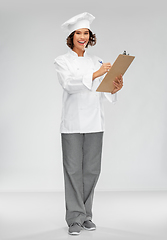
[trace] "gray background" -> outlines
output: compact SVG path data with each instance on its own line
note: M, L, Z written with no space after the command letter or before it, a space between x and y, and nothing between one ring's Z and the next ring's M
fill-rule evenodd
M166 145L167 139L167 115L166 111L167 99L166 89L167 85L167 74L166 70L167 56L167 35L166 28L167 18L165 1L137 1L131 0L109 1L92 1L88 0L82 1L72 0L68 1L38 0L1 0L0 5L0 99L1 109L0 113L1 121L0 126L1 130L0 157L0 191L56 191L63 190L63 178L59 127L60 123L62 90L58 82L53 62L58 55L66 53L68 49L65 44L66 34L61 31L60 25L69 18L85 11L92 13L96 18L92 25L92 29L96 33L98 41L95 47L89 48L88 52L101 57L104 61L113 63L118 54L126 50L136 58L124 78L124 87L118 94L118 101L115 105L105 102L106 127L103 152L102 171L100 179L97 186L97 190L167 190L167 149Z

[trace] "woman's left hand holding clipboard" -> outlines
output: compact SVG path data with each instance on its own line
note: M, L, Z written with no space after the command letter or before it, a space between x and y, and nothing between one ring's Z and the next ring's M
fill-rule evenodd
M115 82L114 80L113 83L115 87L113 91L111 93L113 94L119 91L123 86L123 79L121 74L120 76L115 78Z

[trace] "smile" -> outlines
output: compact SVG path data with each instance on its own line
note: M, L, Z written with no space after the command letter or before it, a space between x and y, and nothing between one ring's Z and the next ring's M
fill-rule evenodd
M79 44L84 45L86 42L87 41L78 41Z

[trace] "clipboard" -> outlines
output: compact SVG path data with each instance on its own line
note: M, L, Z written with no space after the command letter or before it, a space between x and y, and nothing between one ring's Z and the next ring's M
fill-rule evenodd
M101 92L110 92L110 93L114 90L114 86L113 82L115 79L115 78L120 76L121 75L123 76L126 71L132 62L134 60L135 56L126 55L124 54L120 54L115 61L111 68L102 81L96 90L96 91Z

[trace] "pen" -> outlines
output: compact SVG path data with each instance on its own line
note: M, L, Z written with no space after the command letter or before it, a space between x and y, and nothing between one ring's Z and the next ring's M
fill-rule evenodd
M99 59L99 63L103 64L104 63L100 60Z

